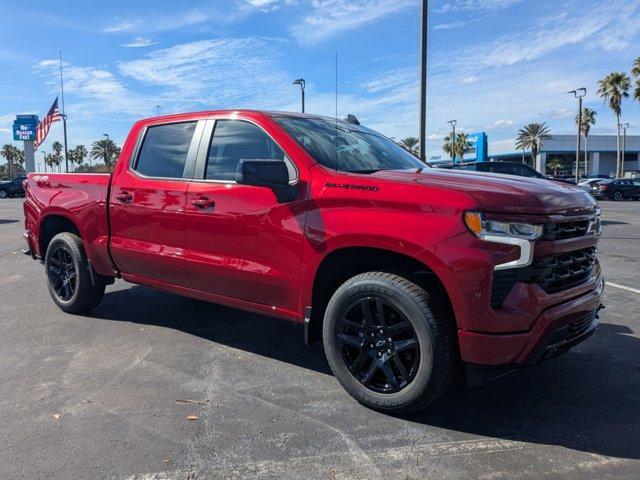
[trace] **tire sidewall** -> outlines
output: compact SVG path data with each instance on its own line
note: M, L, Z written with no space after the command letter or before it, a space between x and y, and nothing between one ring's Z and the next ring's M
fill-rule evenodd
M8 194L6 190L0 190L0 198L5 199L3 198L8 198Z
M53 238L48 246L45 261L45 267L47 278L47 283L50 294L58 306L64 310L72 309L80 297L86 280L83 253L68 239L66 235L62 234ZM53 287L49 270L52 256L59 246L63 246L70 255L73 261L76 277L76 286L75 291L70 299L65 301L58 296Z
M434 335L428 320L413 296L401 288L380 280L362 280L339 288L331 299L325 313L323 328L323 341L327 358L336 378L349 393L361 402L374 408L397 409L407 406L419 400L430 386L432 379L438 376L433 374L438 367ZM372 391L360 383L349 371L342 358L342 354L335 338L335 329L346 308L358 297L380 296L400 311L411 323L419 343L420 351L420 359L418 369L414 378L410 384L398 392L386 394Z
M623 200L624 196L623 196L622 192L618 191L615 191L613 194L613 198L616 202L617 201Z

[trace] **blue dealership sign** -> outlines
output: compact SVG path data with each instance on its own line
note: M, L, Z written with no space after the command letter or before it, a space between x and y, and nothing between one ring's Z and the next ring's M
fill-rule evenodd
M36 131L39 120L37 115L17 115L16 119L13 123L13 137L14 141L34 141L36 137Z
M475 152L475 161L481 162L488 161L487 134L484 132L470 133L467 138L472 145L472 152Z

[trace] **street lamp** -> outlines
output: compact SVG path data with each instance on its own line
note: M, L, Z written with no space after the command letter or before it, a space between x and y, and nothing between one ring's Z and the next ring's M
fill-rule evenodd
M455 151L455 139L456 135L455 130L457 124L457 120L451 120L447 122L445 122L451 125L452 129L452 134L450 142L451 143L452 153L452 163L455 163L455 156L456 158Z
M300 78L295 80L292 84L295 85L300 85L301 91L301 95L302 113L306 112L305 111L305 87L306 83L304 79Z
M586 94L586 88L582 87L568 92L567 93L575 95L573 96L578 99L578 114L577 131L576 154L576 165L575 180L577 185L579 181L579 169L580 147L580 138L582 130L582 99ZM585 157L585 165L588 160Z
M108 160L107 164L109 172L111 172L111 161L110 142L110 138L109 134L105 133L101 134L106 138L106 148L107 152Z
M160 116L160 110L161 106L160 105L156 105L156 111L157 115L155 116Z
M624 175L624 164L626 152L626 132L630 125L629 123L623 123L625 124L620 124L620 128L624 129L623 130L623 143L622 150L621 171L621 175L619 176L623 177Z

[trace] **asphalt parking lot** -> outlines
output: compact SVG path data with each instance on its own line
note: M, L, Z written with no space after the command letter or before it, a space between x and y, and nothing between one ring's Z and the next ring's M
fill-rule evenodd
M184 298L119 281L108 289L103 302L89 317L63 314L48 297L42 264L22 255L22 199L0 200L0 479L197 479L212 478L397 479L640 478L640 222L640 202L602 202L604 231L598 252L609 285L600 327L594 336L564 356L485 388L456 387L433 407L413 417L396 418L368 410L351 399L330 373L320 346L304 347L301 327L285 322Z

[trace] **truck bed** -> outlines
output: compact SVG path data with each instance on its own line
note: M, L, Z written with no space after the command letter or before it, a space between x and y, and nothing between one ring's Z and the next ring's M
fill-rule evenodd
M108 251L108 231L107 202L110 174L43 173L30 173L28 177L25 193L24 211L25 215L25 235L32 251L36 256L41 257L45 254L40 247L42 237L47 236L47 224L63 221L71 222L84 240L85 247L96 271L107 275L115 273Z

